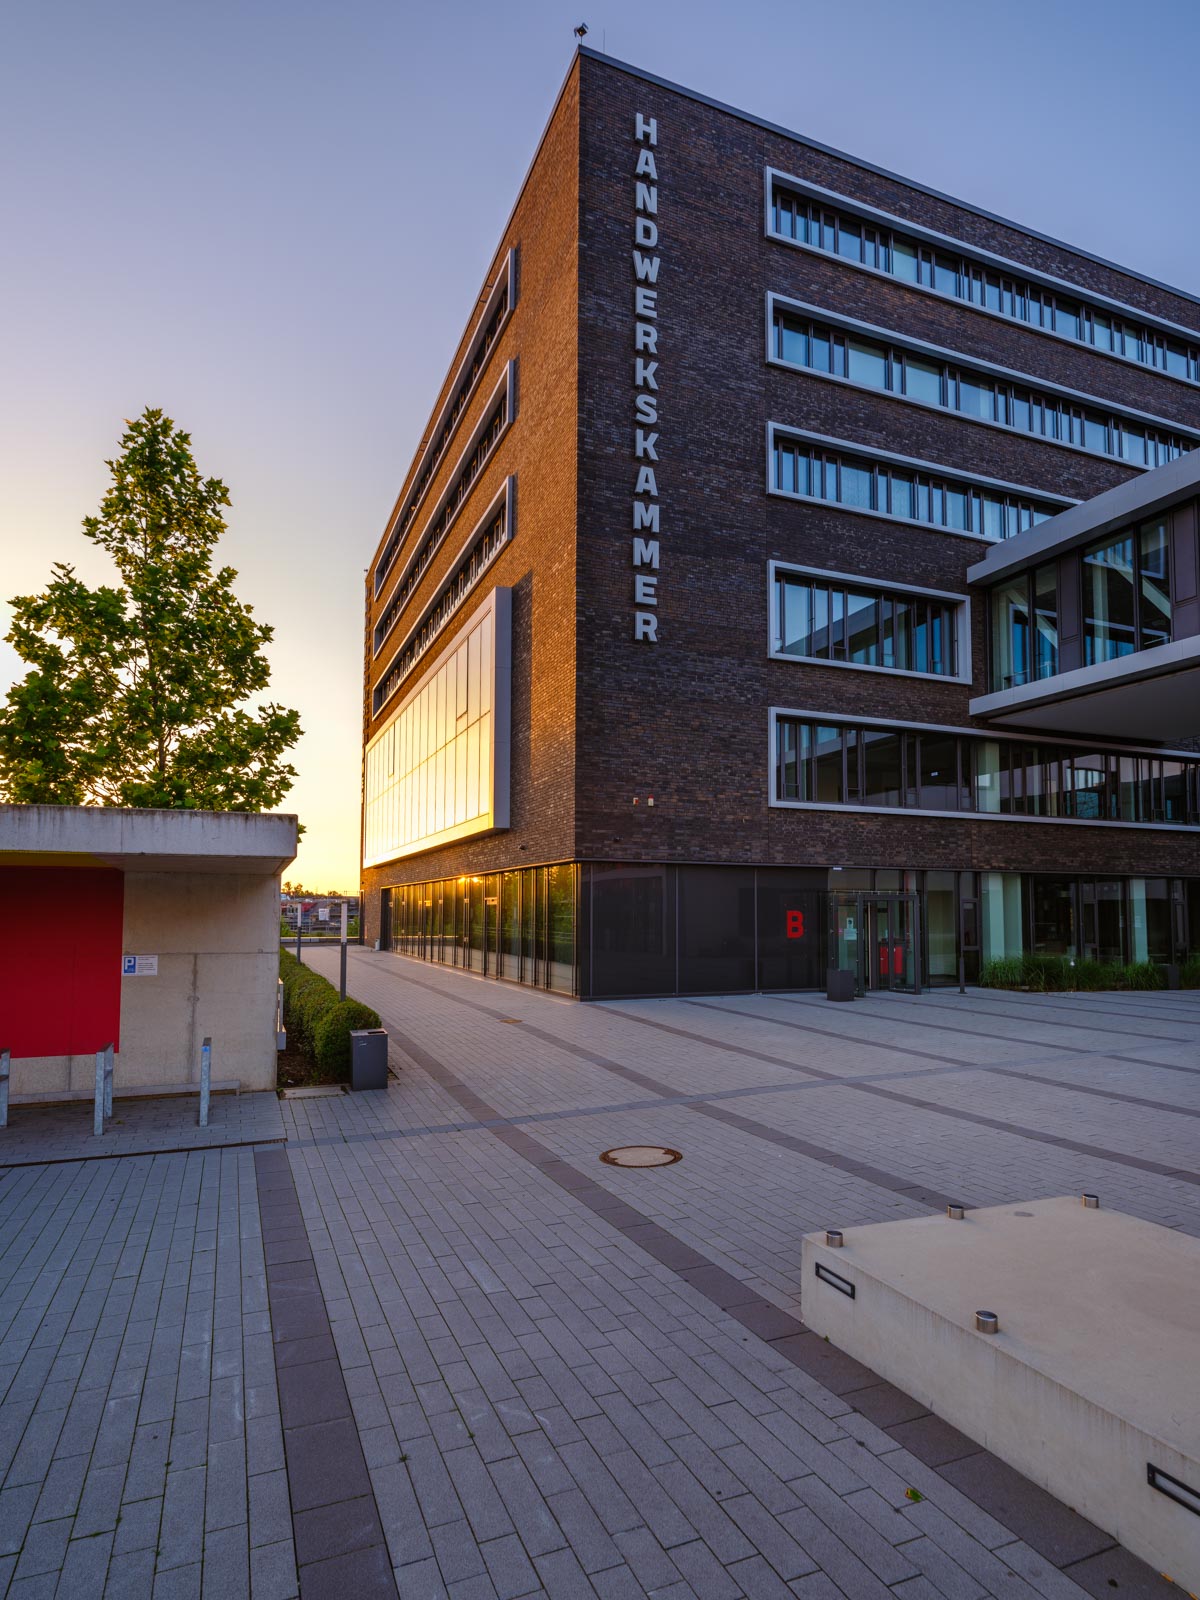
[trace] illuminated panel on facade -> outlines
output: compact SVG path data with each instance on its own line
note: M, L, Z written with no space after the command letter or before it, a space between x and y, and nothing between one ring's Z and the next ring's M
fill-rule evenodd
M366 750L363 862L367 867L476 835L504 829L509 826L509 762L511 651L511 589L496 589L413 685L385 726L373 737Z

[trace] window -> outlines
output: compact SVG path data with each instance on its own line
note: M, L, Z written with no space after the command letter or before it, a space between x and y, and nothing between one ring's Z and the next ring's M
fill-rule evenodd
M1200 760L996 738L941 729L822 724L801 715L781 714L776 717L774 796L777 802L837 806L893 807L920 811L1135 823L1169 823L1200 828Z
M1029 280L1006 276L998 267L970 255L964 246L952 254L944 246L936 248L883 218L866 222L849 211L833 211L775 178L772 199L773 231L776 235L878 270L947 297L963 300L1007 318L1050 331L1062 339L1082 343L1194 383L1200 383L1200 338L1192 341L1114 318L1109 311L1042 287Z
M1158 520L1109 538L1086 549L1083 556L1084 624L1085 663L1089 664L1112 660L1168 642L1171 637L1169 546L1165 522Z
M435 421L433 436L423 452L417 476L405 499L404 507L397 519L375 571L374 592L378 595L401 547L420 502L455 432L460 419L490 358L513 304L515 283L515 260L511 251L483 314L481 325L469 347L449 404Z
M971 534L980 539L998 540L1010 537L1058 513L1064 505L1039 501L999 485L976 483L813 442L776 430L772 449L771 482L777 492L802 498L826 500L857 510Z
M1022 574L992 589L990 625L991 639L990 686L995 691L1021 686L1053 675L1058 671L1057 572L1056 563L1047 563L1031 573Z
M399 582L374 630L374 647L377 652L397 620L437 551L498 442L506 430L510 419L509 400L509 380L501 383L499 396L488 413L454 479L424 530L420 545L409 560Z
M954 677L958 676L958 629L962 602L946 597L894 591L861 585L852 579L832 578L775 568L774 647L778 654L803 659L844 662L859 666L881 666L921 674Z
M497 510L489 511L480 528L476 530L448 578L442 583L420 622L410 632L373 692L373 711L377 714L401 685L416 664L425 654L462 603L474 589L499 552L512 536L510 513L512 479Z
M905 347L862 338L801 311L774 306L772 348L779 361L946 409L961 415L1146 466L1164 465L1194 446L1195 441L1165 429L1130 422L1123 413L1103 411L1068 397L1039 391L1004 379L993 379L959 361L911 355Z

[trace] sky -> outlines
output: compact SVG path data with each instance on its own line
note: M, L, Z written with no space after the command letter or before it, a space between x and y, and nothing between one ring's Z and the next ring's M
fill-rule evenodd
M1200 209L1191 201L1200 109L1189 75L1200 45L1196 0L973 0L848 0L820 6L780 0L605 0L414 3L407 0L40 0L0 11L0 635L9 628L8 598L40 589L54 560L71 560L88 582L109 581L105 560L78 531L100 500L125 419L154 404L190 431L201 471L225 479L233 501L219 558L239 570L238 592L274 630L272 696L300 710L305 734L293 757L301 775L282 808L298 812L307 830L292 876L317 889L352 888L358 881L363 577L574 51L573 26L587 22L589 46L1190 291L1200 291ZM12 649L0 643L0 694L24 672Z

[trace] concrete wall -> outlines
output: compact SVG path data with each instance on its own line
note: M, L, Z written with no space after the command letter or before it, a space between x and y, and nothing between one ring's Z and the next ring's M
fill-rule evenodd
M271 1089L277 1076L274 1018L279 956L278 883L276 877L242 872L126 872L123 948L126 953L158 956L158 975L121 978L121 1049L114 1068L116 1093L127 1087L199 1083L201 1038L212 1036L214 1079L238 1079L246 1089ZM94 1084L95 1058L90 1055L13 1061L11 1087L14 1095L90 1090Z

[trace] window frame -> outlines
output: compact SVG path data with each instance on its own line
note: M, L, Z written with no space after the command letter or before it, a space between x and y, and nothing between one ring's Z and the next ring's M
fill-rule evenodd
M781 499L828 507L838 512L875 517L937 534L944 534L992 546L1002 544L1016 533L997 539L982 531L961 530L942 522L898 515L887 509L858 507L824 496L776 487L774 461L777 440L791 440L814 448L818 454L857 457L872 464L877 481L880 467L934 480L943 488L948 484L961 489L969 498L991 496L1012 501L1019 515L1023 502L1032 510L1045 507L1046 520L1081 502L1064 496L981 475L967 474L940 464L769 420L766 429L766 493ZM1016 534L1028 531L1025 527L1017 527ZM1040 524L1031 520L1029 528Z
M827 257L834 255L840 263L968 307L992 318L1036 332L1066 344L1193 388L1200 387L1200 331L1155 315L971 244L769 166L764 171L764 233L773 241ZM794 216L800 204L825 210L837 222L843 214L857 218L860 228L874 232L879 249L895 254L895 234L916 250L917 273L911 278L883 267L843 255L775 227L776 190L789 194ZM973 285L978 275L980 299L972 293L949 295L925 281L921 264L940 250L953 252L960 259L959 279ZM1074 302L1079 322L1093 329L1099 319L1108 321L1110 345L1061 333L1054 325L1060 299ZM1003 308L1031 298L1030 291L1050 310L1049 320L1020 316ZM1170 370L1168 341L1185 345L1185 361L1194 376ZM1162 358L1151 361L1124 354L1126 329L1135 332L1139 345ZM988 304L987 288L996 283L999 307Z
M854 671L913 678L940 683L970 685L972 681L971 618L970 596L965 593L907 584L770 558L768 562L768 603L767 652L770 659L808 666L830 666ZM781 619L779 613L783 578L789 575L806 578L832 589L869 591L879 603L895 594L947 603L954 608L954 647L956 671L952 673L934 673L915 669L855 662L847 658L799 656L783 650ZM882 620L877 628L881 651L883 635ZM846 614L843 607L842 632L846 633Z
M842 383L857 390L1040 443L1046 443L1096 459L1114 461L1145 473L1200 448L1200 432L1188 425L1024 372L953 350L768 289L766 293L765 363L824 381ZM787 314L828 331L830 346L844 345L852 335L880 341L888 348L888 373L896 366L896 354L917 356L943 368L942 403L934 404L891 387L880 389L857 382L834 370L837 361L831 359L829 370L785 359L777 350L779 318ZM1004 409L1011 420L1027 409L1031 426L974 415L948 403L962 372L980 374L1006 396ZM1074 441L1073 417L1079 419L1081 435L1086 412L1100 413L1112 448L1100 452ZM1177 439L1180 454L1150 463L1124 455L1125 434L1147 440L1153 435L1165 453ZM1067 438L1062 437L1060 418L1065 419ZM1052 430L1046 428L1049 416L1055 419Z
M925 816L971 823L1007 822L1198 833L1200 829L1200 758L1196 751L1111 744L1106 741L1058 737L1049 740L995 730L839 713L818 709L770 705L767 720L767 760L768 806L772 809L847 811L889 816ZM907 805L869 806L856 799L837 802L780 798L779 791L779 725L783 721L842 728L842 793L847 794L846 730L893 730L900 736L902 791L907 798L911 779L910 742L906 735L950 734L958 740L958 788L962 790L964 741L999 744L1001 751L1019 751L1018 769L1002 756L998 777L1002 791L1005 776L1020 770L1021 804L1036 803L1040 811L985 811L976 804L971 809L934 809ZM1119 809L1122 756L1133 762L1132 780L1139 809L1148 795L1151 813L1162 814L1163 761L1183 763L1184 812L1196 821L1128 820L1117 818L1082 818L1069 815L1063 782L1063 758L1076 752L1112 756L1109 783ZM1030 793L1026 777L1032 765L1040 767L1035 793ZM1028 752L1045 750L1053 759L1030 762ZM856 753L862 750L862 740L854 739ZM798 789L803 787L798 757Z

